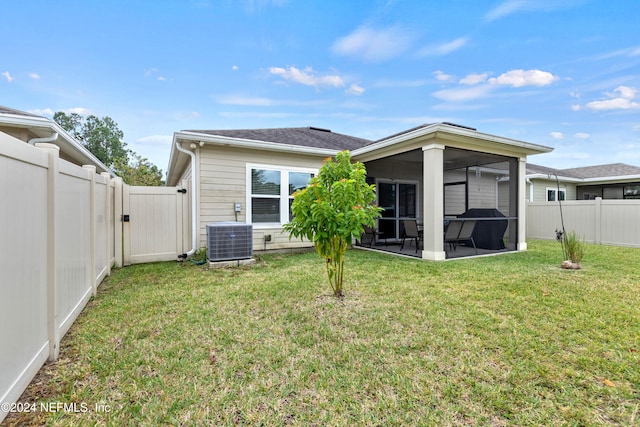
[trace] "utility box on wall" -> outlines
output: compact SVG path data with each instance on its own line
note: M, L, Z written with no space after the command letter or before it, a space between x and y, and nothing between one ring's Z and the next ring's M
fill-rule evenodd
M237 260L251 258L253 255L253 246L252 225L240 222L219 222L206 225L207 237L207 258L213 262L220 261Z

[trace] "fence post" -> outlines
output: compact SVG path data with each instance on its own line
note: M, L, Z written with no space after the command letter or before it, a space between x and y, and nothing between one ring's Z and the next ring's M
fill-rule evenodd
M89 264L90 278L90 284L92 288L92 293L94 297L97 292L95 265L96 226L95 191L95 179L96 167L93 165L82 165L83 168L89 171L90 177L90 255Z
M114 212L114 250L116 267L123 267L123 240L122 225L123 203L123 182L121 177L117 177L113 179L114 185L114 204L113 208Z
M602 197L596 197L594 205L595 213L595 237L594 235L595 244L601 244L601 228L602 206Z
M56 296L57 290L56 267L56 202L57 184L59 173L58 163L59 159L59 147L53 144L45 143L35 143L36 147L48 153L47 198L47 234L46 238L47 256L47 331L49 346L49 353L48 360L53 361L58 359L60 338L57 322L57 311Z
M121 218L122 232L122 254L123 266L127 266L131 265L131 244L130 227L130 223L125 221ZM127 216L130 212L130 186L126 184L122 184L122 212L127 212Z
M110 173L106 172L102 172L101 174L105 179L105 203L104 212L101 213L104 218L105 227L106 231L106 249L106 254L105 258L106 266L106 274L108 277L111 273L111 258L112 240L110 215L112 207L111 204L110 190L111 184Z

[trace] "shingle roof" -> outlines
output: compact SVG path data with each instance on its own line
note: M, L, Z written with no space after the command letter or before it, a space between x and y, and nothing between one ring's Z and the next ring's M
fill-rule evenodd
M551 175L555 174L559 176L571 178L582 178L579 175L569 172L566 170L561 170L543 166L530 163L527 163L526 168L528 174L536 174Z
M186 132L190 132L234 138L301 146L319 148L338 150L354 150L370 143L373 141L333 132L326 129L311 127L302 127L300 128L278 128L256 129L222 130L186 130Z
M608 164L574 168L562 169L556 169L529 163L527 163L527 173L532 174L557 174L558 176L581 179L613 177L635 175L640 175L640 167L621 163Z
M585 167L565 169L561 172L565 173L569 173L577 176L581 178L591 178L608 177L634 175L640 175L640 167L621 163L598 165Z

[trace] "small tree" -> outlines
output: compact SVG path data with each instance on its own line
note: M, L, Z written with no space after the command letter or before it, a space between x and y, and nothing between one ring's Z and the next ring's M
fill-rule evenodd
M366 183L366 170L363 164L359 162L352 163L349 151L342 151L337 154L335 160L329 158L324 161L318 175L310 180L307 187L294 193L294 200L291 208L293 217L283 228L290 233L290 237L306 238L314 243L317 253L326 260L326 269L329 282L336 297L343 297L343 277L345 252L355 238L359 238L364 230L364 225L373 226L382 209L374 205L375 197L375 186Z

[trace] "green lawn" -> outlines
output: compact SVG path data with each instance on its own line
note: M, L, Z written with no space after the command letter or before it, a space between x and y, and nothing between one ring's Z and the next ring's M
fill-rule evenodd
M165 263L134 266L113 271L63 341L59 362L46 365L20 401L82 403L89 407L88 413L52 412L12 415L5 422L57 425L310 425L545 426L640 425L640 249L589 245L580 271L560 270L561 248L557 242L531 241L529 251L492 257L434 263L357 250L348 251L345 279L345 299L332 298L322 261L315 253L263 256L256 266L224 270L207 270L191 264ZM110 412L94 410L100 404Z

